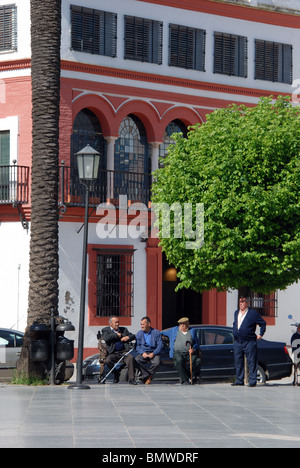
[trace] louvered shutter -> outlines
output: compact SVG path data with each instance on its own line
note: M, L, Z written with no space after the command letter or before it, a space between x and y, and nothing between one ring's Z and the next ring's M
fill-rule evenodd
M232 35L225 33L215 32L214 37L214 73L217 73L242 77L247 77L247 38L243 36Z
M8 5L0 6L0 51L10 51L17 50L17 9L16 5L12 4L13 5Z
M0 131L0 165L9 165L10 163L10 132L8 131Z
M72 42L71 40L72 49L83 52L94 54L104 55L114 57L116 56L116 41L117 37L116 33L117 27L117 15L113 13L90 9L82 7L71 6Z
M288 44L285 44L255 39L255 78L258 79L276 82L280 82L290 84L292 83L292 46Z
M162 62L162 29L163 23L161 22L147 19L129 16L125 16L125 51L124 58L152 63L161 64Z
M170 24L169 29L169 65L184 68L193 69L201 71L204 71L205 65L205 31L200 29L190 28L182 25Z
M280 44L280 49L278 52L278 81L284 83L291 84L293 80L292 77L292 46L287 44Z

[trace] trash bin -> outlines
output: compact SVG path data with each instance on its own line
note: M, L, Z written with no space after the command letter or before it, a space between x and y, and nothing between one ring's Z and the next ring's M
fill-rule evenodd
M57 359L62 361L67 360L71 360L74 356L74 340L70 340L63 336L59 336L57 337L56 346L56 357Z
M33 340L30 344L30 350L31 360L34 361L38 361L43 362L47 360L48 359L49 351L49 342L46 340L41 339L39 340Z

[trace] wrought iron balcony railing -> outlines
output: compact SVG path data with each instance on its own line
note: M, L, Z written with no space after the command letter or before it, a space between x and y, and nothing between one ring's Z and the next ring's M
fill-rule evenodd
M15 165L6 165L4 166L0 166L0 204L21 204L28 203L29 197L29 167L25 166Z
M104 170L100 170L98 179L90 193L90 205L95 206L108 200L116 206L118 206L120 195L126 195L128 200L132 202L140 202L148 206L151 196L151 175L146 173L128 172ZM29 202L29 178L30 170L29 166L11 165L0 166L0 204L25 204ZM84 186L80 183L77 172L74 168L61 165L60 170L59 193L59 201L61 205L72 206L84 206Z
M128 200L132 202L139 202L144 203L147 207L150 200L151 180L151 175L146 173L126 172L106 170L99 170L98 180L96 182L90 193L90 206L97 206L102 203L109 201L117 207L119 202L120 195L126 195ZM60 170L59 199L61 205L70 206L84 206L84 187L79 180L77 171L72 167L61 165Z

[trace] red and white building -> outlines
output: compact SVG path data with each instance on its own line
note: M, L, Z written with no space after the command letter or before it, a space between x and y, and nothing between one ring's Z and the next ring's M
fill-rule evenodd
M96 334L107 322L109 314L120 315L122 323L136 333L142 316L149 315L154 326L160 329L173 325L181 315L188 315L191 322L231 325L237 302L237 292L220 293L209 291L199 294L189 291L175 293L176 273L165 259L156 239L147 238L147 230L141 229L140 235L129 235L128 226L134 224L135 215L119 206L120 200L126 200L126 209L138 201L148 207L151 200L151 173L159 167L159 160L165 153L173 131L186 132L189 126L204 121L206 114L232 103L255 105L261 96L293 95L296 103L300 84L300 64L298 57L300 38L300 13L298 0L110 0L62 0L60 156L60 241L59 313L69 318L77 329L79 311L82 245L84 214L82 191L78 178L74 154L89 144L101 153L99 180L91 197L88 246L88 273L86 303L85 355L91 354L97 346ZM25 329L27 309L30 217L31 118L30 0L0 0L0 278L1 290L0 326ZM276 292L271 298L255 297L254 302L269 323L266 338L289 341L291 330L288 313L300 320L297 299L300 292L299 284L295 284L284 291ZM97 204L106 202L114 206L111 211L97 210ZM98 226L103 215L106 223L106 236Z

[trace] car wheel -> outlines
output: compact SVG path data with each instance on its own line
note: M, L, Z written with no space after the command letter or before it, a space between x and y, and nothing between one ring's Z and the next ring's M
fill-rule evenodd
M258 366L257 375L257 383L264 384L266 383L267 377L266 379L266 374L264 370L261 366Z

